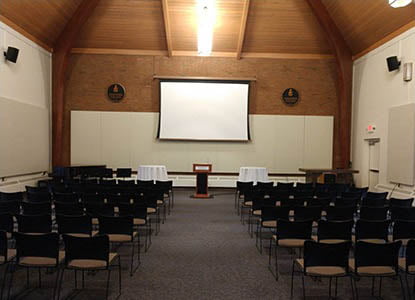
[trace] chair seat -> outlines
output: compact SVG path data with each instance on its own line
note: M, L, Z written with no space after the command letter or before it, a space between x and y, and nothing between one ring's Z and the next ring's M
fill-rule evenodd
M262 211L260 210L254 210L253 213L253 215L257 216L261 216L262 215Z
M252 206L253 204L253 202L251 201L247 201L242 204L245 206Z
M8 262L12 260L16 257L16 249L7 249L7 262ZM5 256L0 256L0 264L2 264L6 263L5 258Z
M363 241L365 242L379 244L383 244L387 242L383 239L372 238L368 238L366 239L359 239L359 241ZM355 235L352 235L352 242L355 243L356 243L356 239Z
M127 234L108 234L109 240L111 242L131 242L132 240L132 236ZM133 237L135 237L137 236L137 232L134 232L133 235Z
M107 267L106 263L107 262L102 260L86 259L74 259L69 262L68 265L69 268L84 269L98 269L105 268ZM109 253L109 263L110 265L113 261L118 255L117 253Z
M345 268L338 266L315 266L311 267L307 267L306 271L307 275L316 276L341 276L346 275L346 271ZM296 263L300 266L303 271L304 269L304 260L302 259L296 259Z
M335 244L340 243L347 242L347 240L337 239L323 239L319 241L320 243L331 244Z
M388 266L362 266L357 268L357 274L363 276L392 276L397 275L395 271L392 267ZM352 272L356 272L355 271L354 259L349 259L349 267Z
M157 205L163 205L164 203L164 201L162 200L157 200Z
M26 257L20 257L18 264L22 266L39 267L51 267L56 266L56 260L55 258L45 257L38 257L28 256ZM59 255L58 262L59 264L62 263L65 257L65 252L63 251L59 251Z
M304 247L304 244L305 240L303 239L282 239L278 240L278 246L282 247L295 248L300 248Z
M86 233L65 233L68 235L75 237L80 237L84 238L85 237L89 237L94 236L98 234L98 231L92 231L91 234L92 235L90 235Z
M146 220L144 219L138 218L134 218L133 221L134 225L144 225L146 224Z
M393 241L401 241L402 242L402 246L407 246L408 241L412 239L409 238L407 239L397 239ZM392 239L391 240L392 242Z
M399 265L400 269L406 272L406 271L408 271L408 273L415 273L415 265L410 265L408 266L408 270L407 270L406 269L406 258L399 258Z
M275 228L277 225L277 221L275 220L271 220L269 221L261 221L262 226L264 227L271 228Z
M99 221L98 218L92 218L92 220L91 220L93 225L99 225Z
M151 207L147 207L147 213L149 214L156 213L156 208Z

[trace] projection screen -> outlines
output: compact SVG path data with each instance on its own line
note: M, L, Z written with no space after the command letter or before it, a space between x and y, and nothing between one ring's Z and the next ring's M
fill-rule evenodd
M250 140L249 129L248 107L249 101L249 81L215 81L165 80L160 80L160 113L158 138L168 140L195 140L218 141L246 141Z

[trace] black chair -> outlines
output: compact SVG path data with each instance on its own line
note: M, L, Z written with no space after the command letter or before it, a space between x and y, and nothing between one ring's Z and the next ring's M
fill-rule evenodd
M35 203L29 202L24 202L26 201L22 202L22 213L25 215L51 215L51 203L49 202L33 202Z
M137 180L137 186L140 187L149 188L153 186L154 185L154 181L152 180Z
M391 208L394 207L405 207L407 208L412 207L414 198L401 199L395 198L390 198L389 200L389 204Z
M365 196L362 198L377 199L386 199L388 195L388 192L367 192Z
M33 268L38 270L39 282L39 287L41 287L41 269L44 268L49 270L54 267L57 271L56 278L52 299L55 299L57 290L57 285L60 273L59 266L63 261L65 255L63 251L59 251L59 238L57 233L51 233L37 234L35 235L16 232L14 234L16 242L16 267L26 268L27 278L26 283L29 288L29 269ZM10 283L8 295L10 295L10 290L12 286L13 276L15 274L16 270L11 273Z
M344 221L334 221L320 220L318 224L317 237L317 241L321 243L339 243L348 241L352 241L352 231L354 223L354 220Z
M393 241L395 241L400 240L405 247L410 239L415 239L415 221L397 220L396 220L393 225L393 231L392 235Z
M138 236L138 232L134 230L133 216L122 216L118 217L99 217L99 234L104 235L108 235L110 243L124 244L126 243L131 244L131 249L130 275L132 276L135 271L136 271L140 264L140 239ZM134 269L135 243L137 242L137 265Z
M277 182L276 189L280 191L287 191L291 192L293 190L294 186L294 182Z
M113 170L110 168L105 168L102 175L103 178L113 178Z
M305 207L301 206L299 207L295 207L294 210L294 220L297 221L311 221L309 220L316 222L321 219L322 207L314 206L309 206Z
M415 207L391 207L390 211L391 213L391 218L393 221L398 220L402 220L415 221Z
M4 231L0 230L0 266L5 266L2 281L0 293L0 297L2 300L3 296L7 274L10 268L11 262L13 262L16 256L16 249L9 249L8 246L9 232Z
M23 192L0 192L0 201L13 201L22 202L23 200Z
M54 193L53 196L54 201L60 202L63 203L76 203L80 201L80 197L78 194L72 193Z
M362 206L360 209L360 219L365 220L379 220L377 221L385 220L387 219L388 209L387 207L372 207Z
M162 181L156 180L155 183L154 187L157 191L158 190L162 191L164 199L165 200L167 200L168 204L168 213L170 214L171 209L173 204L173 192L172 188L173 186L173 182L172 180L166 181Z
M346 207L339 206L336 206L332 207L328 207L326 210L326 219L330 221L344 221L353 220L356 209L354 206L344 206Z
M17 222L18 228L18 232L25 233L50 233L52 230L52 224L51 215L16 215Z
M65 251L65 265L61 273L58 286L58 295L57 299L59 300L60 296L60 293L64 277L64 270L73 270L75 274L79 271L81 271L83 275L85 271L99 271L106 270L108 273L106 284L106 299L108 299L109 289L109 284L112 267L116 267L118 270L118 279L119 291L118 298L121 294L121 258L119 254L110 251L110 244L108 236L104 235L92 237L76 237L68 235L64 235ZM82 277L82 286L84 289L84 275ZM116 259L118 263L115 264Z
M130 178L132 175L132 169L130 168L117 168L116 171L116 177L119 178Z
M99 223L98 221L99 217L104 216L114 216L114 206L110 204L100 203L89 203L85 205L85 210L86 214L90 216L92 219L92 224L94 225L98 225Z
M351 246L351 242L345 242L329 244L325 243L319 243L312 241L304 241L304 259L297 259L293 261L291 280L291 297L293 297L293 292L294 270L296 265L299 267L302 277L303 298L306 299L305 286L305 277L310 276L314 278L329 278L329 299L331 299L332 283L332 279L335 278L335 296L337 299L337 284L338 278L345 277L349 277L351 284L354 300L354 289L353 280L349 271L349 265L348 260Z
M313 183L305 183L297 182L295 188L295 189L299 191L303 190L307 191L315 189L314 188Z
M356 197L343 197L341 198L336 198L334 204L335 206L346 207L346 206L353 207L357 207L360 201L360 198Z
M48 192L38 191L40 192L34 192L28 191L27 194L27 201L30 202L51 202L52 198L51 194Z
M388 237L390 222L389 220L379 221L369 221L360 219L356 221L355 236L355 242L362 241L373 243L384 243L388 242Z
M330 204L332 200L332 198L328 196L319 196L316 198L312 198L308 201L307 202L307 206L317 206L325 208L327 208Z
M97 231L92 231L92 220L90 216L86 215L56 215L56 219L58 227L58 233L61 235L70 235L78 237L90 237L96 235Z
M312 232L312 221L304 221L294 222L286 220L278 219L278 225L276 228L276 234L272 236L272 239L270 239L269 256L269 268L271 272L275 277L277 281L279 276L278 265L278 258L277 249L278 247L290 249L292 250L297 249L301 250L303 248L305 240L311 240ZM273 240L275 244L274 250L275 264L275 274L273 273L271 265L272 256Z
M134 179L130 179L132 180L118 180L118 185L121 186L132 186L136 185L136 183Z
M25 186L26 192L29 193L48 193L49 191L48 187L41 187L35 186L37 187L31 186Z
M102 194L88 193L86 193L81 195L81 200L84 205L90 204L91 203L98 204L102 203L102 205L105 201L106 196Z
M313 199L311 198L283 198L285 199L280 199L280 206L292 208L290 209L294 209L294 207L306 206L304 205L309 201L310 203L310 199Z
M386 207L388 203L386 199L380 198L367 198L367 197L362 199L361 206L374 207L378 207L383 208L381 207Z
M117 180L115 179L101 179L100 181L100 185L104 185L111 186L117 185Z
M292 194L294 198L304 198L302 199L313 198L314 196L314 190L293 190Z
M19 213L20 211L20 207L19 202L12 200L14 201L0 201L0 214L10 214L14 215Z
M355 252L354 259L349 260L349 265L350 269L354 274L353 279L354 277L356 285L355 288L355 293L358 297L357 280L363 277L367 277L372 278L372 296L374 296L374 288L375 278L380 277L379 290L379 294L377 297L381 298L382 279L387 277L394 278L399 277L401 286L402 298L405 299L405 294L402 279L399 275L399 267L398 262L399 252L401 245L400 241L389 243L380 244L374 243L369 243L362 241L358 241L355 246Z
M405 256L404 258L399 258L399 265L400 269L404 272L405 276L405 281L408 293L408 299L412 299L411 296L411 292L409 287L408 276L408 275L413 276L415 275L415 240L413 239L412 239L407 242ZM413 297L415 293L415 282L414 280L414 285L412 291Z
M13 215L9 214L0 214L0 231L3 231L7 233L7 237L8 239L12 238L12 234L14 231L14 222Z
M360 200L362 197L362 192L360 191L346 191L348 192L343 192L340 194L340 198L351 198L356 199L356 198Z
M81 203L75 202L74 203L60 202L56 201L54 205L55 205L55 214L58 215L83 215L84 213L84 208Z
M133 221L134 227L136 227L138 232L139 227L145 227L145 244L144 248L146 252L151 244L151 222L149 222L147 215L147 208L145 204L141 203L136 203L132 204L128 203L120 203L119 206L119 216L133 216ZM139 237L140 239L140 234Z

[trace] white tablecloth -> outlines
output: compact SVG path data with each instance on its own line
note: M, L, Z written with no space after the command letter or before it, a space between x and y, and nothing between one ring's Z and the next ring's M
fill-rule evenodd
M253 181L255 185L258 181L263 182L267 182L268 180L268 173L267 168L259 167L240 167L239 178L240 179L237 180L246 182Z
M166 167L162 165L141 165L138 168L137 180L154 180L167 181L168 179Z

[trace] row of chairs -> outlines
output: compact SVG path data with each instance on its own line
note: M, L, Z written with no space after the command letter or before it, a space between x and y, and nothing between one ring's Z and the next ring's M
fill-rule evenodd
M6 232L0 230L0 265L5 265L5 270L1 290L1 297L3 296L7 275L9 275L7 294L7 300L12 296L17 297L11 293L14 282L15 273L21 268L26 269L26 286L29 287L29 271L37 268L39 276L39 288L41 285L41 270L46 269L49 273L52 269L56 271L56 277L52 299L59 299L64 279L64 274L65 270L73 270L75 274L75 287L77 287L77 281L76 276L77 272L82 272L82 287L84 287L84 273L94 271L107 271L108 274L106 284L106 298L108 300L110 276L113 269L118 269L118 296L121 296L121 256L116 252L111 250L111 235L102 234L93 236L78 236L66 234L63 235L64 249L60 245L60 238L58 233L44 233L32 234L16 232L13 236L15 240L15 248L8 248L8 238Z

